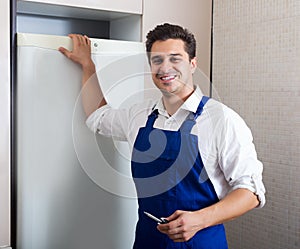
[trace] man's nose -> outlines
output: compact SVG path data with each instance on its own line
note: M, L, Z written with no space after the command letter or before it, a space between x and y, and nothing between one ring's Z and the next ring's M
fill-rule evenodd
M160 70L165 73L165 72L169 72L172 67L172 63L167 59L166 59L161 63L160 68Z

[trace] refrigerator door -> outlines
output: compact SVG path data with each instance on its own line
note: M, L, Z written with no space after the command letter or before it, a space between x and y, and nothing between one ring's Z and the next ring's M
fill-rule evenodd
M61 46L71 49L71 39L66 37L26 34L18 34L17 119L17 171L18 175L17 198L17 248L28 249L42 249L64 248L68 249L99 248L132 248L137 217L137 207L133 182L130 176L130 154L127 144L93 134L85 125L85 118L80 101L81 79L81 70L79 66L66 58L56 49ZM129 106L136 102L143 100L143 74L145 59L143 43L92 39L93 58L99 71L99 75L104 93L109 103L116 108Z

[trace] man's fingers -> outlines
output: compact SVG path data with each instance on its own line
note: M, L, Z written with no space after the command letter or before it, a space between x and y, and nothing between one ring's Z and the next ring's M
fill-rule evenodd
M77 45L77 46L81 44L85 44L83 45L89 44L89 39L86 35L74 34L69 34L69 37L72 39L75 46Z
M71 53L70 51L63 47L60 47L58 50L67 57L69 58Z
M88 36L84 35L84 39L85 38L88 45L92 44L91 43L91 42Z

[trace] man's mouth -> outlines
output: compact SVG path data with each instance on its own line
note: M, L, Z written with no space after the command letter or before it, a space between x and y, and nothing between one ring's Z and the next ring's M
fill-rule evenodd
M160 76L159 79L165 82L170 82L174 80L175 80L176 76L177 75L162 75L164 76Z

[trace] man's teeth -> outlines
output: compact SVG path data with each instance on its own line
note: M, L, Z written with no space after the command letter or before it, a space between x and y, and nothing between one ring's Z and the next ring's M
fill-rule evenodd
M171 80L176 78L175 77L175 76L164 76L160 78L165 81Z

